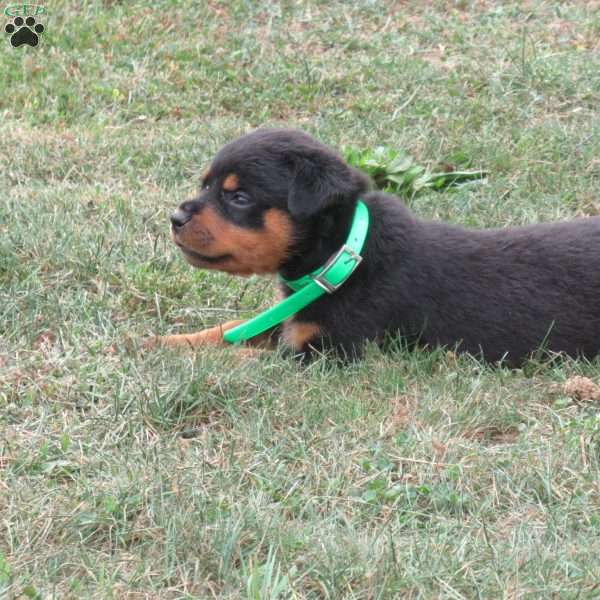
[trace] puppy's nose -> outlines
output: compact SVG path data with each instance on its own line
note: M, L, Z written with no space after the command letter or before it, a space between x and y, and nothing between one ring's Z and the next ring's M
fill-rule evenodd
M182 227L192 218L192 214L181 209L182 208L177 208L170 216L171 224L172 222L173 227L178 228Z

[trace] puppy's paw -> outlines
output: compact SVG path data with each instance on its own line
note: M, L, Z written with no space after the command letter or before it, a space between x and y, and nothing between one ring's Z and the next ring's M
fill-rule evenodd
M182 334L180 335L156 336L148 338L143 341L142 346L145 350L155 350L163 348L193 349L200 345L204 345L199 338L199 334L192 334L186 335Z
M232 321L227 323L218 325L201 331L187 334L179 334L164 336L156 336L148 338L142 342L142 347L147 350L162 348L170 348L193 349L200 347L228 347L231 345L223 340L224 332L242 323L244 321ZM270 338L269 334L262 334L250 342L252 346L264 348L272 347L273 342Z
M143 347L147 349L168 348L194 349L198 347L207 346L227 346L223 339L223 333L235 324L225 324L216 326L202 331L188 334L179 334L164 336L158 336L149 338L143 342Z

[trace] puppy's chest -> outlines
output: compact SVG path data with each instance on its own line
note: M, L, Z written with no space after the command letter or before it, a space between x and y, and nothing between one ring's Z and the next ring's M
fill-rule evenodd
M281 342L286 346L294 351L299 352L303 350L307 345L318 338L322 336L322 328L318 323L311 321L299 321L295 315L282 323L281 328ZM281 284L277 286L276 297L276 301L278 302L286 298L285 288Z
M311 322L299 322L292 318L284 322L282 328L281 341L288 347L295 351L300 351L313 341L321 336L321 328L317 323Z

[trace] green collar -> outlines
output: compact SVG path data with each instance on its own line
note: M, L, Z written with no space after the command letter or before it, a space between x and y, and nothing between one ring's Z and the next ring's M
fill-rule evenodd
M272 328L289 318L326 293L332 294L347 280L358 266L362 260L361 252L369 230L369 211L363 201L359 200L356 206L352 225L346 242L324 265L311 273L296 280L287 280L280 276L280 280L295 292L282 301L251 319L224 333L224 340L229 343L237 344L248 340Z

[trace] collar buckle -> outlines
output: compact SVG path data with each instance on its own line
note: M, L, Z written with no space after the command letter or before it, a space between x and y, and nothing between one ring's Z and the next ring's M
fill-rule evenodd
M352 274L363 260L362 256L357 253L345 243L335 254L330 257L323 267L322 271L315 275L310 276L312 280L328 294L332 294L338 290ZM337 265L344 265L343 268L344 271L340 280L336 283L332 283L325 278L327 274L331 272ZM348 271L346 265L352 261L353 264Z

